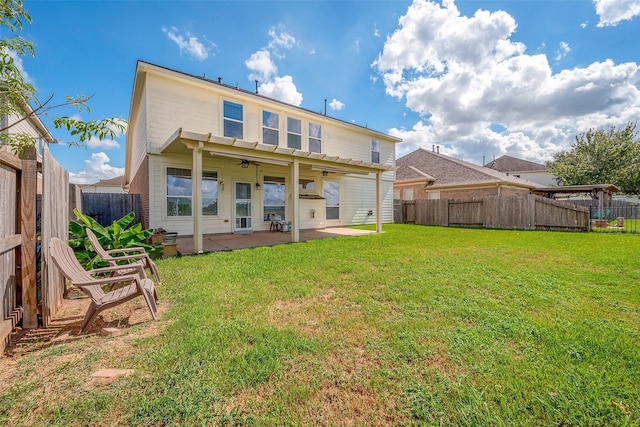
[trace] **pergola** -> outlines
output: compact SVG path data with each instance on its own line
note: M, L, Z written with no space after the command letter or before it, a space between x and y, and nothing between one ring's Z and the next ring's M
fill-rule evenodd
M605 206L612 206L612 201L613 193L620 192L619 188L612 184L594 184L590 185L579 185L552 187L540 188L535 188L530 191L534 194L549 198L556 199L559 194L563 194L567 195L574 194L582 194L591 196L594 199L598 199L598 208L601 216Z
M203 247L202 218L200 214L202 205L201 190L202 157L204 151L215 156L240 159L288 167L292 182L298 182L300 166L304 164L310 166L314 170L334 173L349 174L375 174L376 198L376 232L382 232L381 215L382 208L381 185L382 173L396 169L393 165L369 162L288 148L284 148L256 142L247 142L233 138L219 137L208 134L186 131L180 128L159 149L159 153L192 154L194 175L198 178L192 181L192 190L194 206L194 219L193 223L194 249L195 253L201 253ZM292 242L298 242L300 229L299 189L297 185L293 185L291 189L293 202L293 217Z

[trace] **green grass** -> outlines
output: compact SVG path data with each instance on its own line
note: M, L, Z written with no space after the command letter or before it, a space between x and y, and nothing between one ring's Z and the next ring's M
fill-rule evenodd
M163 280L159 298L173 307L163 316L161 332L131 342L125 351L115 353L98 346L110 338L92 337L60 347L51 347L25 355L17 368L24 379L0 393L0 424L23 425L364 425L594 425L640 425L640 239L637 235L461 229L385 224L384 234L323 240L158 261ZM90 386L84 381L93 369L106 360L118 368L134 368L137 373L108 385ZM37 369L55 358L67 361L43 376ZM149 321L137 333L153 326Z
M592 226L592 231L600 232L625 233L635 233L640 234L640 219L631 219L625 218L623 223L623 227L618 228L616 219L608 221L609 227L602 227Z

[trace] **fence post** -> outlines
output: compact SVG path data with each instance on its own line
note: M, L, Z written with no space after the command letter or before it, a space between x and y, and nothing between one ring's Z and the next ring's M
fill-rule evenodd
M20 188L20 233L22 237L21 254L22 296L23 318L23 329L38 328L37 309L37 276L36 253L36 216L37 170L37 156L35 148L28 148L21 157L22 165Z

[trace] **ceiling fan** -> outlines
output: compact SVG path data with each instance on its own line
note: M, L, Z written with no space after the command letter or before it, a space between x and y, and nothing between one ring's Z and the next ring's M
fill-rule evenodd
M241 159L240 163L238 163L238 165L245 169L249 167L249 165L254 164L252 165L259 166L260 164L260 163L246 159Z

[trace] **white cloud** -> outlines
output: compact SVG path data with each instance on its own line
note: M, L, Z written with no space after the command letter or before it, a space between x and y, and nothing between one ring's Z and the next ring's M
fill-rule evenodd
M6 53L9 57L13 59L15 66L21 74L27 83L34 84L34 82L29 75L25 69L22 58L14 50L10 49L3 49L2 51Z
M106 154L102 152L92 154L90 159L85 161L85 167L82 172L69 174L69 182L76 184L89 184L98 182L100 180L115 178L124 174L124 168L117 168L109 165L108 163L110 160Z
M277 67L271 58L270 52L265 49L263 49L252 54L249 59L245 61L245 64L252 72L249 77L252 80L267 81L271 80L272 77L277 75L278 71Z
M116 139L106 138L102 140L96 137L92 136L87 143L87 147L94 149L106 149L106 150L119 148L120 146Z
M597 25L598 27L615 26L625 20L630 20L640 15L640 0L594 0L594 3L597 15L601 18Z
M338 111L343 109L345 105L345 104L334 98L329 104L330 107L334 110Z
M586 22L580 24L580 27L583 29L587 27L588 25L588 21L584 21Z
M202 61L208 58L211 48L216 46L210 42L202 43L197 37L192 35L188 31L185 35L179 34L178 28L171 26L173 27L162 27L162 31L166 34L168 38L176 44L179 48L181 53L185 53L201 61Z
M557 51L555 59L557 61L559 61L567 56L571 49L568 43L561 41L559 45L558 51Z
M271 81L260 85L259 92L260 94L297 106L301 105L303 98L302 94L298 92L291 76L286 75L282 77L276 77Z
M273 27L269 29L268 34L271 38L271 40L268 45L268 49L280 49L278 48L291 49L295 45L296 41L295 37L283 31L285 29L281 26L277 28ZM278 30L283 30L279 32Z
M272 57L282 60L286 57L281 49L290 49L294 47L297 39L284 31L284 28L281 26L277 28L273 27L267 32L271 39L266 47L254 52L244 63L250 71L249 80L258 80L260 83L258 92L261 94L297 106L301 105L303 99L302 94L298 92L292 77L288 75L282 76L278 76L278 68Z
M637 120L640 115L640 67L635 63L616 64L610 60L592 63L586 67L563 70L554 74L545 54L526 54L526 45L510 40L517 27L513 17L502 11L494 12L479 10L471 17L462 16L452 0L444 0L442 6L426 0L415 0L401 20L399 27L387 40L383 50L373 65L383 79L388 94L405 100L407 107L424 118L411 129L392 129L393 133L406 141L398 146L399 156L403 150L421 146L430 149L432 144L438 144L462 158L480 163L483 156L508 154L536 161L549 160L553 153L572 140L572 136L591 127L620 124ZM561 52L569 52L569 46L561 45Z

